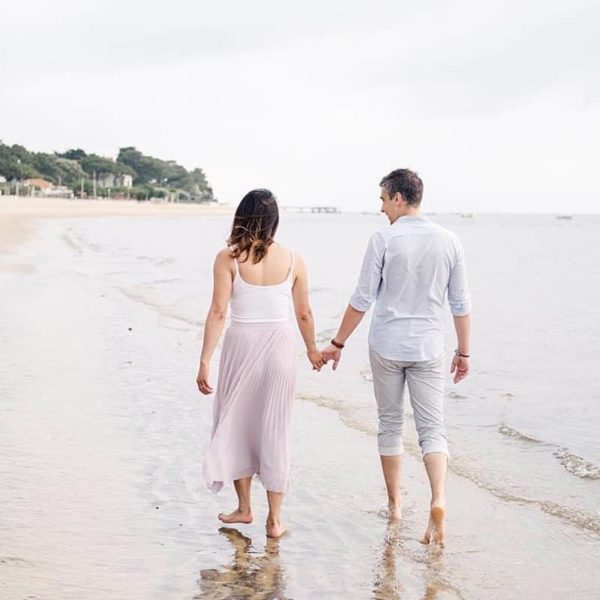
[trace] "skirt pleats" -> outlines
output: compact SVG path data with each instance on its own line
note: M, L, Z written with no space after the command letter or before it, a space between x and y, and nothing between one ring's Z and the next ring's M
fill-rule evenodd
M295 393L296 363L295 337L291 322L272 323L232 323L226 331L221 354L218 379L213 410L213 425L212 434L203 469L205 480L211 490L218 492L226 482L250 476L258 476L267 491L286 492L289 486L290 472L290 456L291 414Z

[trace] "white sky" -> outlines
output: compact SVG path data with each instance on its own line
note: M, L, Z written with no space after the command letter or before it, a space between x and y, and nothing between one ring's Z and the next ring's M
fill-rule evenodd
M148 154L203 168L220 201L236 203L252 187L270 187L283 204L334 204L350 210L378 210L379 178L395 167L415 168L425 180L424 209L436 211L600 212L600 182L596 174L600 133L600 7L597 0L375 1L370 2L309 0L294 4L271 0L236 2L105 0L22 0L4 3L0 10L0 139L43 152L78 147L114 158L119 147L133 145Z

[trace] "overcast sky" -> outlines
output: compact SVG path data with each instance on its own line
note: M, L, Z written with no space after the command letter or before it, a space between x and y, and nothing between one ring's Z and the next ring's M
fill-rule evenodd
M220 201L236 203L252 187L270 187L284 204L334 204L350 210L378 210L378 179L395 167L415 168L425 181L424 208L434 211L539 212L600 212L599 150L600 130L600 8L597 1L583 0L345 1L306 0L289 6L280 0L232 2L125 0L22 0L4 3L0 11L0 139L39 151L63 151L74 146L114 158L119 147L133 145L145 153L177 161L189 168L202 166Z

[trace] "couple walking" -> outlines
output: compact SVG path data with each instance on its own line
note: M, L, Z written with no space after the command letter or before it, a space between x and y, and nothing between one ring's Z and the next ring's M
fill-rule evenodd
M237 207L227 247L219 252L215 260L213 298L206 321L197 383L201 394L211 394L210 361L225 324L227 309L231 304L231 323L225 334L213 411L212 435L203 471L209 488L216 492L233 480L239 506L231 513L217 516L224 523L252 523L251 480L257 474L266 490L269 507L266 529L268 536L278 538L286 531L280 520L281 505L289 484L291 419L296 373L295 335L292 325L292 305L311 365L318 370L331 360L335 371L346 342L372 304L376 303L369 333L369 353L379 420L378 446L387 493L390 520L397 521L401 515L400 485L405 383L409 391L420 446L431 489L430 516L422 543L444 542L445 489L448 453L443 417L445 368L444 337L444 312L447 298L454 320L458 344L450 367L456 384L469 374L470 305L463 252L458 237L420 215L423 184L417 173L401 168L386 175L380 182L381 209L391 224L371 235L357 285L335 336L321 352L314 342L314 323L309 301L306 269L301 256L273 241L279 224L278 204L270 191L262 189L249 192Z

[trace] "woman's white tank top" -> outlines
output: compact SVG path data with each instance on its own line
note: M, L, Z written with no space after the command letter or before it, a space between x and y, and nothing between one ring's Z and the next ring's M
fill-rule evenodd
M251 323L256 322L277 322L289 320L291 316L293 279L294 255L291 251L291 263L287 278L281 283L270 285L255 285L245 282L240 275L238 262L235 258L236 272L233 282L233 288L230 301L231 311L231 320L235 322Z

